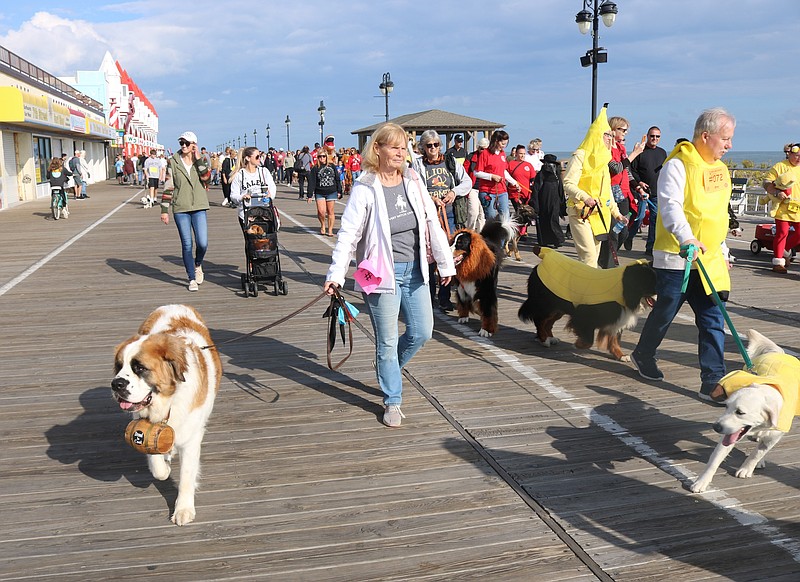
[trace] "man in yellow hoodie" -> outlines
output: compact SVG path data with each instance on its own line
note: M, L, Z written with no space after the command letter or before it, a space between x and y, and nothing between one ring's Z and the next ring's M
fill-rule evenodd
M658 179L659 206L653 262L657 275L656 289L658 298L653 310L646 321L636 349L631 353L631 361L644 379L661 380L665 377L656 364L655 354L675 316L684 302L688 301L694 313L698 332L698 348L701 382L700 399L711 401L710 393L725 374L724 351L724 318L710 295L710 288L695 264L692 268L686 292L681 294L686 259L681 253L681 246L692 245L699 249L697 253L721 298L726 301L730 288L728 265L723 249L728 223L727 210L732 189L728 169L720 160L731 147L736 122L734 117L722 108L705 110L697 119L692 142L678 143L663 166Z

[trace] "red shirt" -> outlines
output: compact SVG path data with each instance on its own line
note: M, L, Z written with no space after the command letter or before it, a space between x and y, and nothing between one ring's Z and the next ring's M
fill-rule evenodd
M536 172L532 164L526 161L513 160L508 163L508 168L509 174L520 184L521 189L509 184L508 188L509 198L517 202L526 203L530 200L531 195L532 183L536 175Z
M507 188L504 175L508 167L505 152L491 153L488 149L484 149L479 154L475 172L484 172L497 175L503 177L499 182L481 179L479 181L479 191L497 194L507 192Z
M348 163L348 169L352 172L356 172L361 170L362 159L360 154L356 153L350 156Z

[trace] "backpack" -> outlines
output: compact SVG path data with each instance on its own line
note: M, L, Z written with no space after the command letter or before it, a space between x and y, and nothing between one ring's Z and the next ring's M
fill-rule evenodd
M299 173L303 173L306 171L305 166L303 162L303 158L304 154L300 154L296 159L293 165L293 169L297 172Z

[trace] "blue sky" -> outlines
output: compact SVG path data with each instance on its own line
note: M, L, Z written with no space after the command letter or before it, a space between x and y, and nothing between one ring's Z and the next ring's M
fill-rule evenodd
M503 2L436 0L426 3L401 0L325 2L314 0L275 2L271 0L179 3L146 0L115 3L92 0L61 4L45 0L30 8L24 2L0 8L0 44L54 74L71 77L78 70L97 70L106 49L123 65L154 104L160 117L160 142L172 148L182 130L192 129L209 149L247 132L249 145L255 128L262 148L266 125L271 124L271 146L286 148L285 116L291 117L290 138L293 149L319 140L318 108L321 98L327 107L325 132L335 134L338 145L356 145L352 130L383 120L384 102L377 87L387 70L396 86L389 99L390 117L436 108L506 124L513 145L541 136L546 151L570 151L580 143L589 122L591 106L591 68L581 68L578 58L591 48L591 37L579 35L574 16L582 7L581 0L507 0ZM737 117L735 150L778 150L788 141L800 141L800 105L793 52L800 9L799 0L617 0L619 14L613 28L600 27L600 45L608 48L608 63L599 65L599 103L609 101L609 114L626 116L637 139L653 124L661 126L666 147L679 137L691 137L694 120L703 108L722 105Z

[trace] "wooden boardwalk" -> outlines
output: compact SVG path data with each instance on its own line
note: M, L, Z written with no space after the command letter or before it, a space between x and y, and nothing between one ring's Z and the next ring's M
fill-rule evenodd
M200 293L187 292L176 229L159 223L157 209L142 210L135 189L109 183L92 187L89 201L73 201L69 220L51 221L45 200L0 212L0 519L0 580L469 580L800 580L800 467L796 429L769 454L767 467L745 482L731 475L744 453L731 454L705 495L692 495L684 485L701 470L716 440L710 426L721 410L697 400L696 331L688 309L675 321L659 355L667 380L644 384L632 369L597 350L578 352L567 341L547 351L534 342L531 328L515 319L534 257L525 246L525 263L508 262L501 274L500 331L490 339L477 337L477 320L462 326L451 315L437 314L434 338L409 365L403 409L408 417L400 430L383 428L370 338L357 331L355 355L336 373L325 367L322 303L269 332L221 348L226 373L204 444L196 522L180 529L167 521L177 493L172 482L153 482L143 457L122 443L127 418L110 397L113 349L160 303L189 302L203 313L217 342L233 339L295 310L319 293L334 239L318 236L313 207L297 201L295 192L280 188L282 267L289 286L289 296L244 298L238 288L244 247L234 211L215 204L209 214L211 243ZM781 278L768 272L769 254L753 256L747 249L757 219L749 219L744 241L732 243L738 259L730 311L740 332L754 326L786 348L800 353L798 271ZM742 365L732 339L727 354L731 370ZM642 325L622 338L626 352L634 346Z

